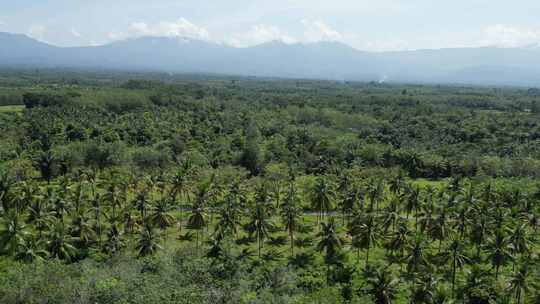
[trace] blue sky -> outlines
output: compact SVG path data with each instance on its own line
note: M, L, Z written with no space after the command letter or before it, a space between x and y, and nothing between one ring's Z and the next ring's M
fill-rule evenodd
M281 40L288 43L300 42L304 43L325 40L341 41L361 50L380 51L431 48L486 46L515 47L540 43L540 20L535 12L540 11L540 1L536 0L444 0L380 0L376 1L358 0L275 0L271 1L223 0L174 1L169 0L18 0L0 0L0 31L22 33L52 44L64 46L96 45L127 38L147 35L166 36L184 36L244 47L272 40Z

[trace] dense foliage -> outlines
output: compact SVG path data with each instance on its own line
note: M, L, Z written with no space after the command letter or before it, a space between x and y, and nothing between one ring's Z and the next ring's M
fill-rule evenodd
M0 303L246 303L535 303L540 300L538 230L540 213L540 126L537 89L445 87L187 76L59 71L2 71L0 78Z

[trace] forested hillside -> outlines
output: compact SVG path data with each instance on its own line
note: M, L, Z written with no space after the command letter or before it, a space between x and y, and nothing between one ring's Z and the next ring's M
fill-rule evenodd
M539 89L404 85L372 83L266 79L210 76L44 70L4 70L0 72L0 303L477 303L536 303L540 301L539 228L540 222L540 95Z

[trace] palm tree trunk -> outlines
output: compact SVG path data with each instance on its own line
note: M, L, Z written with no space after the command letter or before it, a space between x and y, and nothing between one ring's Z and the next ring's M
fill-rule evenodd
M290 234L291 251L291 256L295 255L294 254L294 238L292 230L291 230L289 234Z

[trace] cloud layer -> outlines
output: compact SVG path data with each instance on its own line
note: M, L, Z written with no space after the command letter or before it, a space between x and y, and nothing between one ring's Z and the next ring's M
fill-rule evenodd
M184 18L179 18L178 20L171 22L164 21L153 24L149 24L145 22L135 22L130 25L128 29L127 35L131 37L150 36L177 37L186 37L204 40L210 40L210 35L207 29L196 25Z

